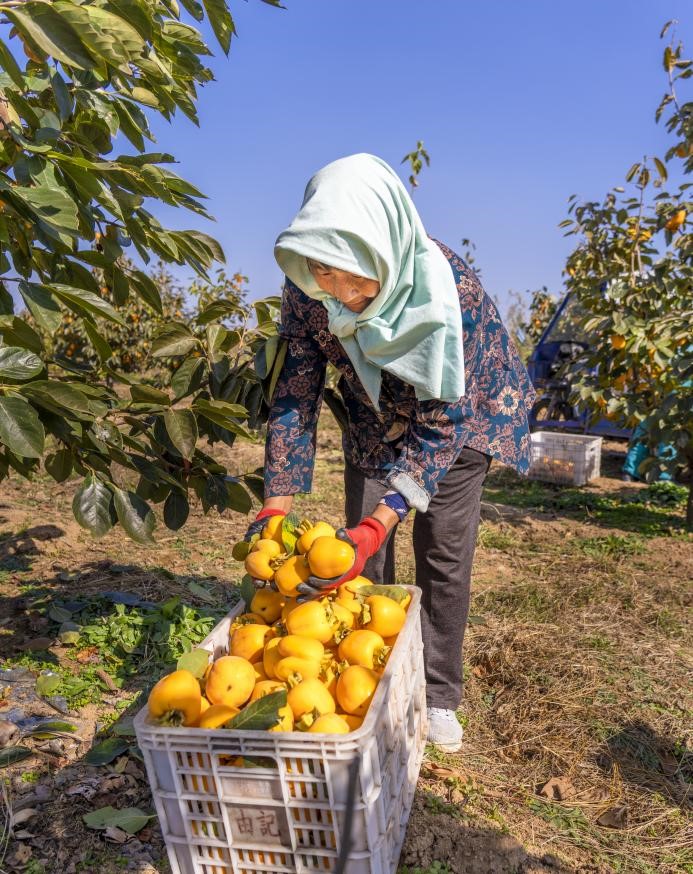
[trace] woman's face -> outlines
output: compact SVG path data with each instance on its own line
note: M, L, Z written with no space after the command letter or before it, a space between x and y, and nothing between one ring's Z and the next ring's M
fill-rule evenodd
M309 270L321 289L339 301L351 311L357 313L361 313L377 295L380 290L380 283L376 280L365 278L322 263L309 258L307 262Z

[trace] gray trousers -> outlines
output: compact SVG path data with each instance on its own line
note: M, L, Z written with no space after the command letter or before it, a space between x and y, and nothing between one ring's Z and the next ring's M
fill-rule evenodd
M482 486L490 464L490 456L465 447L439 485L439 489L425 513L416 512L413 527L413 543L416 569L415 582L422 591L422 629L428 706L456 710L462 698L462 644L469 611L471 574L478 527ZM347 526L352 528L365 516L372 512L387 488L376 480L369 479L347 462L345 470L345 511ZM363 574L374 582L389 584L396 582L394 537L390 536L380 551L367 562Z

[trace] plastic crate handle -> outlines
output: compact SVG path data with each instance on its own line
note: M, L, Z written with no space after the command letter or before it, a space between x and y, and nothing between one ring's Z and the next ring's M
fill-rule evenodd
M349 764L347 794L345 808L344 833L339 854L333 874L345 874L349 855L353 841L352 830L356 791L361 759L360 755L356 755Z

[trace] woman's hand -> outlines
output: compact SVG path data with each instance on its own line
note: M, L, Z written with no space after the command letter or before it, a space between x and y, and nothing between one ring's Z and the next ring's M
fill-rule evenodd
M390 530L386 525L373 516L364 518L356 527L350 529L342 528L337 531L335 536L339 539L350 544L354 549L355 555L353 564L345 573L338 577L330 579L325 579L312 576L304 583L300 584L297 588L301 595L299 601L308 600L336 588L343 583L353 579L361 574L368 559L378 551L384 542Z
M268 518L277 515L286 516L291 509L292 501L292 496L266 498L262 508L258 513L254 521L248 527L243 539L247 542L256 534L261 533Z

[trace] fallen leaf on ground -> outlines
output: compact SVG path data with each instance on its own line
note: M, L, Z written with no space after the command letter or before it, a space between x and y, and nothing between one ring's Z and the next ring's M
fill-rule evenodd
M100 829L106 829L110 827L119 828L130 834L134 834L143 828L152 817L137 808L116 809L109 805L83 815L82 819L89 828Z
M29 748L21 746L9 746L0 751L0 767L5 767L29 757L33 755L32 751Z
M626 805L621 805L607 810L598 817L597 824L607 828L622 829L627 827L627 821L628 811Z
M570 779L566 777L553 777L544 783L538 791L539 795L553 801L563 801L575 795L575 789Z
M87 764L99 766L109 763L126 751L130 745L128 741L121 738L109 738L95 745L85 756L84 760Z
M28 862L32 855L32 849L26 844L18 844L11 858L11 862L15 865L24 865Z
M125 843L128 839L128 834L120 828L115 826L109 826L104 830L104 835L107 839L120 844Z
M441 765L434 762L426 762L423 766L423 770L424 776L429 776L438 779L443 779L449 777L461 776L459 771L452 768Z
M55 638L39 637L26 641L18 648L23 651L30 652L41 651L46 650L53 645Z
M19 738L20 732L17 726L8 720L0 719L0 749L11 745Z
M22 824L30 819L38 813L38 810L34 808L25 808L12 814L12 827Z

